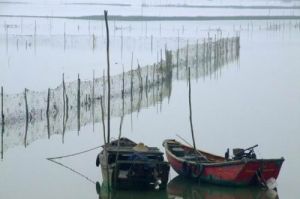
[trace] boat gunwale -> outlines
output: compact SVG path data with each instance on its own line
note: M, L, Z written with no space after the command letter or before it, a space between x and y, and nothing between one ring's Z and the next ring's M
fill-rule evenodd
M131 164L151 164L168 165L170 164L166 161L150 160L145 161L137 160L118 160L118 161L111 164L109 165L114 166L118 164L128 164L126 163Z
M151 150L145 151L136 151L133 149L129 147L127 149L127 147L125 148L121 147L114 149L114 147L112 147L104 149L109 153L114 153L125 154L134 153L149 154L160 155L164 153L161 151L156 147L147 147Z
M279 161L283 162L285 160L283 157L279 158L265 159L250 159L246 158L239 160L233 160L225 161L225 158L222 157L218 155L213 154L200 150L197 149L198 152L205 153L214 156L219 157L224 159L224 162L203 162L199 161L187 160L183 158L180 158L175 155L171 152L166 144L168 145L169 144L168 141L175 141L173 140L165 140L163 143L163 145L167 154L171 156L180 162L186 162L193 165L197 165L200 164L204 166L210 166L214 167L221 166L227 166L234 165L245 164L253 162L257 162L274 161ZM192 149L192 147L186 145L174 140L182 146L187 148Z

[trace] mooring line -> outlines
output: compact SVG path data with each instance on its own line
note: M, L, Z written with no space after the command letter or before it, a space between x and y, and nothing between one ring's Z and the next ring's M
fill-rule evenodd
M96 182L92 180L83 174L73 169L72 168L65 165L52 159L46 159L48 160L65 168L84 178L88 181L94 184L96 184Z
M67 155L55 157L47 158L46 159L67 169L71 171L84 178L90 182L94 184L96 184L96 182L92 180L83 174L70 167L65 165L62 163L55 161L55 159L60 159L64 158L78 155L89 152L90 151L100 148L102 146L96 146L98 147L94 147L90 149L75 153Z
M67 155L54 157L46 158L47 160L51 160L64 158L78 155L91 151L97 149L101 147L102 146L98 146L90 149L75 153Z

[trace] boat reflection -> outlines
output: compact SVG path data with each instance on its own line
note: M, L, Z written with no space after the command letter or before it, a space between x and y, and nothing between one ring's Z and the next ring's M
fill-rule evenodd
M168 197L170 199L279 199L277 192L273 190L262 190L261 188L253 187L246 187L238 188L228 187L224 187L212 185L201 183L194 181L188 180L182 177L178 176L170 181L167 187Z
M158 190L156 191L143 189L135 190L115 190L109 191L107 183L103 182L100 186L100 182L96 182L96 189L98 196L99 199L168 199L168 195L166 191L167 190Z

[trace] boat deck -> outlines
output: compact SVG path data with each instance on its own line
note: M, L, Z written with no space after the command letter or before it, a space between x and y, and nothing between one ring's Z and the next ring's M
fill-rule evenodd
M114 147L108 147L106 148L107 152L114 153L118 153L116 152L124 154L129 153L134 153L151 154L157 154L159 155L164 153L162 152L156 147L147 147L148 150L146 151L137 151L133 149L134 148L130 146L126 147L128 146L117 147L113 146Z

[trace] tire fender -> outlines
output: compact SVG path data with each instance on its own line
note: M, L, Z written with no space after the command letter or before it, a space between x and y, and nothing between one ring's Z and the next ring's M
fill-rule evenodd
M203 171L203 165L201 163L197 163L193 169L191 173L191 174L193 178L197 178L200 177Z
M182 169L184 176L189 177L191 172L189 166L190 165L186 162L183 162L182 167Z

